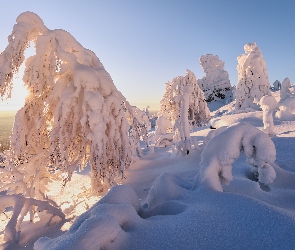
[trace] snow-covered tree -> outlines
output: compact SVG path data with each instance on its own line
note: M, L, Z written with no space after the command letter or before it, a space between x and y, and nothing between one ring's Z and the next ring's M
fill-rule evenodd
M288 77L284 79L281 86L280 93L280 103L284 101L286 99L292 96L292 94L290 90L291 84L290 80Z
M172 133L173 127L173 126L170 120L164 116L162 115L160 115L157 120L156 123L155 130L154 132L149 134L149 143L151 146L160 147L164 147L172 144L173 140L174 133Z
M281 82L278 80L276 80L273 84L273 88L272 89L276 91L281 89Z
M199 86L203 91L207 102L217 101L222 99L226 100L227 99L232 99L232 95L231 86L228 73L224 68L224 62L220 60L218 56L210 54L206 54L201 56L200 60L200 64L203 69L205 73L205 76L197 81Z
M129 125L126 116L126 110L132 115L132 109L124 97L116 88L110 76L94 53L80 45L69 33L63 30L49 30L38 15L31 12L25 12L18 17L14 26L12 33L8 38L8 45L0 56L0 95L10 97L14 78L21 65L25 61L25 70L23 80L29 91L24 107L17 112L11 139L11 158L10 164L1 176L3 180L9 180L14 176L18 182L22 183L15 192L20 192L29 197L44 196L46 182L61 173L67 173L67 179L71 179L71 175L78 165L81 170L89 163L91 167L92 186L94 191L102 191L104 187L112 185L116 176L123 175L125 168L131 164L135 151L130 142L128 136ZM30 42L34 42L35 54L25 60L24 52L29 47ZM3 188L10 183L5 182L2 183ZM5 179L5 173L9 177Z
M255 43L249 43L244 46L245 53L237 57L238 63L237 67L238 73L238 82L237 87L235 93L236 103L235 108L236 110L253 109L259 109L259 102L262 96L266 95L270 95L270 87L266 65L265 61L259 48Z
M184 86L189 85L189 93L185 94L188 99L188 119L192 126L201 126L206 123L210 120L210 112L206 103L203 91L199 87L195 76L193 72L186 70L186 76L179 76L173 79L173 81L166 83L166 90L163 97L161 101L160 114L165 116L167 118L174 124L179 117L180 119L182 108L182 104L184 100Z
M263 116L264 130L267 134L271 136L275 135L274 129L274 125L273 118L275 111L278 105L276 100L275 97L271 96L263 96L260 100L260 104L263 111Z
M210 112L207 106L205 99L204 94L197 83L196 77L193 72L186 70L186 76L181 76L174 78L172 82L168 82L166 85L166 91L161 102L160 116L162 115L170 120L174 126L175 134L174 140L179 142L176 146L180 149L184 151L188 152L190 147L189 145L190 137L189 133L192 126L201 126L206 123L210 120Z
M247 162L251 165L251 170L261 183L267 185L273 182L276 177L276 173L272 165L276 158L276 150L273 142L265 133L247 123L238 123L224 130L211 139L205 147L201 155L200 170L199 174L196 176L195 181L196 186L200 184L207 187L221 192L223 191L222 184L228 184L233 179L232 172L232 165L239 156L242 151L247 158Z
M134 106L132 106L132 112L133 110L132 117L129 118L134 120L133 121L133 122L130 129L134 131L135 131L136 141L139 145L139 141L140 139L145 142L148 147L148 132L151 128L151 124L148 117L146 112L141 110L138 108Z

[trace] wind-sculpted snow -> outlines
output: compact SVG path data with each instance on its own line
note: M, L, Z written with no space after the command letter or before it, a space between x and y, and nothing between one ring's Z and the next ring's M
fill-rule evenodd
M239 156L242 151L247 158L254 174L258 176L259 181L267 185L273 182L276 176L276 173L271 165L275 160L276 152L274 144L269 137L258 129L246 123L239 123L228 128L221 133L211 139L205 147L202 153L200 167L201 167L199 175L196 181L209 188L223 192L222 183L228 184L233 179L232 172L232 165Z

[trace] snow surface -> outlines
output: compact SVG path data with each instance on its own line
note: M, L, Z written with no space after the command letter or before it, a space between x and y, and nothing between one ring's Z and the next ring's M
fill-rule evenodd
M295 145L295 122L279 120L274 117L274 129L277 137L271 138L259 130L263 130L262 111L220 116L219 124L227 124L230 128L222 127L216 130L205 127L196 128L191 137L199 142L200 146L191 151L189 155L176 154L170 147L156 148L153 153L148 148L143 149L143 157L126 171L126 179L122 180L120 185L114 187L91 208L84 206L84 213L74 220L73 214L63 221L57 220L48 225L40 222L23 225L19 243L6 244L6 249L65 249L232 249L295 249L295 163L293 149ZM235 135L244 134L244 138L262 137L265 142L261 143L260 148L263 156L269 154L271 159L268 161L274 170L276 177L271 184L264 184L257 180L255 175L251 171L251 161L247 162L244 154L239 152L234 158L232 165L232 181L227 185L222 184L223 192L219 192L211 188L207 188L199 179L202 167L201 156L207 154L210 158L218 152L206 153L206 148L209 144L216 145L214 150L221 152L238 141ZM72 181L64 189L64 193L75 192L73 187L81 185L87 178L90 186L90 175L85 169L84 173L74 173ZM246 139L243 143L249 146L254 142ZM231 126L238 121L244 122L237 125ZM80 196L80 202L88 200ZM69 200L74 199L74 195L70 194ZM229 137L218 141L218 137ZM3 213L0 219L5 220ZM234 133L228 129L235 129ZM60 193L51 194L59 196Z

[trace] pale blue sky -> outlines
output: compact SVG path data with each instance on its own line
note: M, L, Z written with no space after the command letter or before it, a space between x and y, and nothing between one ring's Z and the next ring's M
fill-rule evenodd
M225 61L225 69L229 72L231 84L235 85L237 81L237 56L244 53L243 46L250 42L257 42L265 59L271 84L277 79L281 81L286 77L290 78L292 83L295 82L295 35L295 1L287 0L276 1L262 0L251 0L247 1L233 0L178 0L152 0L146 1L136 0L93 0L25 1L14 1L2 0L1 4L0 27L0 51L4 49L7 44L7 37L10 33L18 15L25 11L33 11L41 17L48 28L53 29L61 28L71 33L84 47L94 51L112 77L116 86L132 104L142 107L159 103L165 91L165 83L177 76L185 74L185 70L189 69L195 73L197 78L201 78L204 74L199 64L200 56L207 53L218 55L221 60Z

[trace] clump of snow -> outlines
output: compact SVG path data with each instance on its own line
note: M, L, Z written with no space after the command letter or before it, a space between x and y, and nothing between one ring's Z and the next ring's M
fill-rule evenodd
M217 55L207 54L200 57L200 64L203 69L205 73L205 76L197 81L198 84L203 91L205 98L207 102L212 102L220 100L228 100L226 99L232 100L232 93L231 86L228 73L224 68L224 63Z
M273 120L274 114L278 105L276 100L275 97L271 96L263 96L260 100L260 104L263 111L263 115L264 131L271 136L275 135L274 128L274 124Z
M237 59L238 61L237 69L238 71L238 82L235 93L236 104L235 105L235 110L244 110L250 108L255 110L259 110L259 102L262 96L266 95L270 95L270 86L265 62L262 54L260 49L256 43L249 43L244 46L245 54L240 55Z
M200 172L196 179L196 183L200 182L202 185L218 191L223 192L222 183L228 184L232 179L232 165L239 156L242 151L248 159L248 161L254 168L251 170L259 174L259 181L267 185L273 182L276 175L271 165L275 160L276 152L274 144L269 137L258 129L246 123L239 123L228 128L224 131L211 139L205 147L201 155Z

